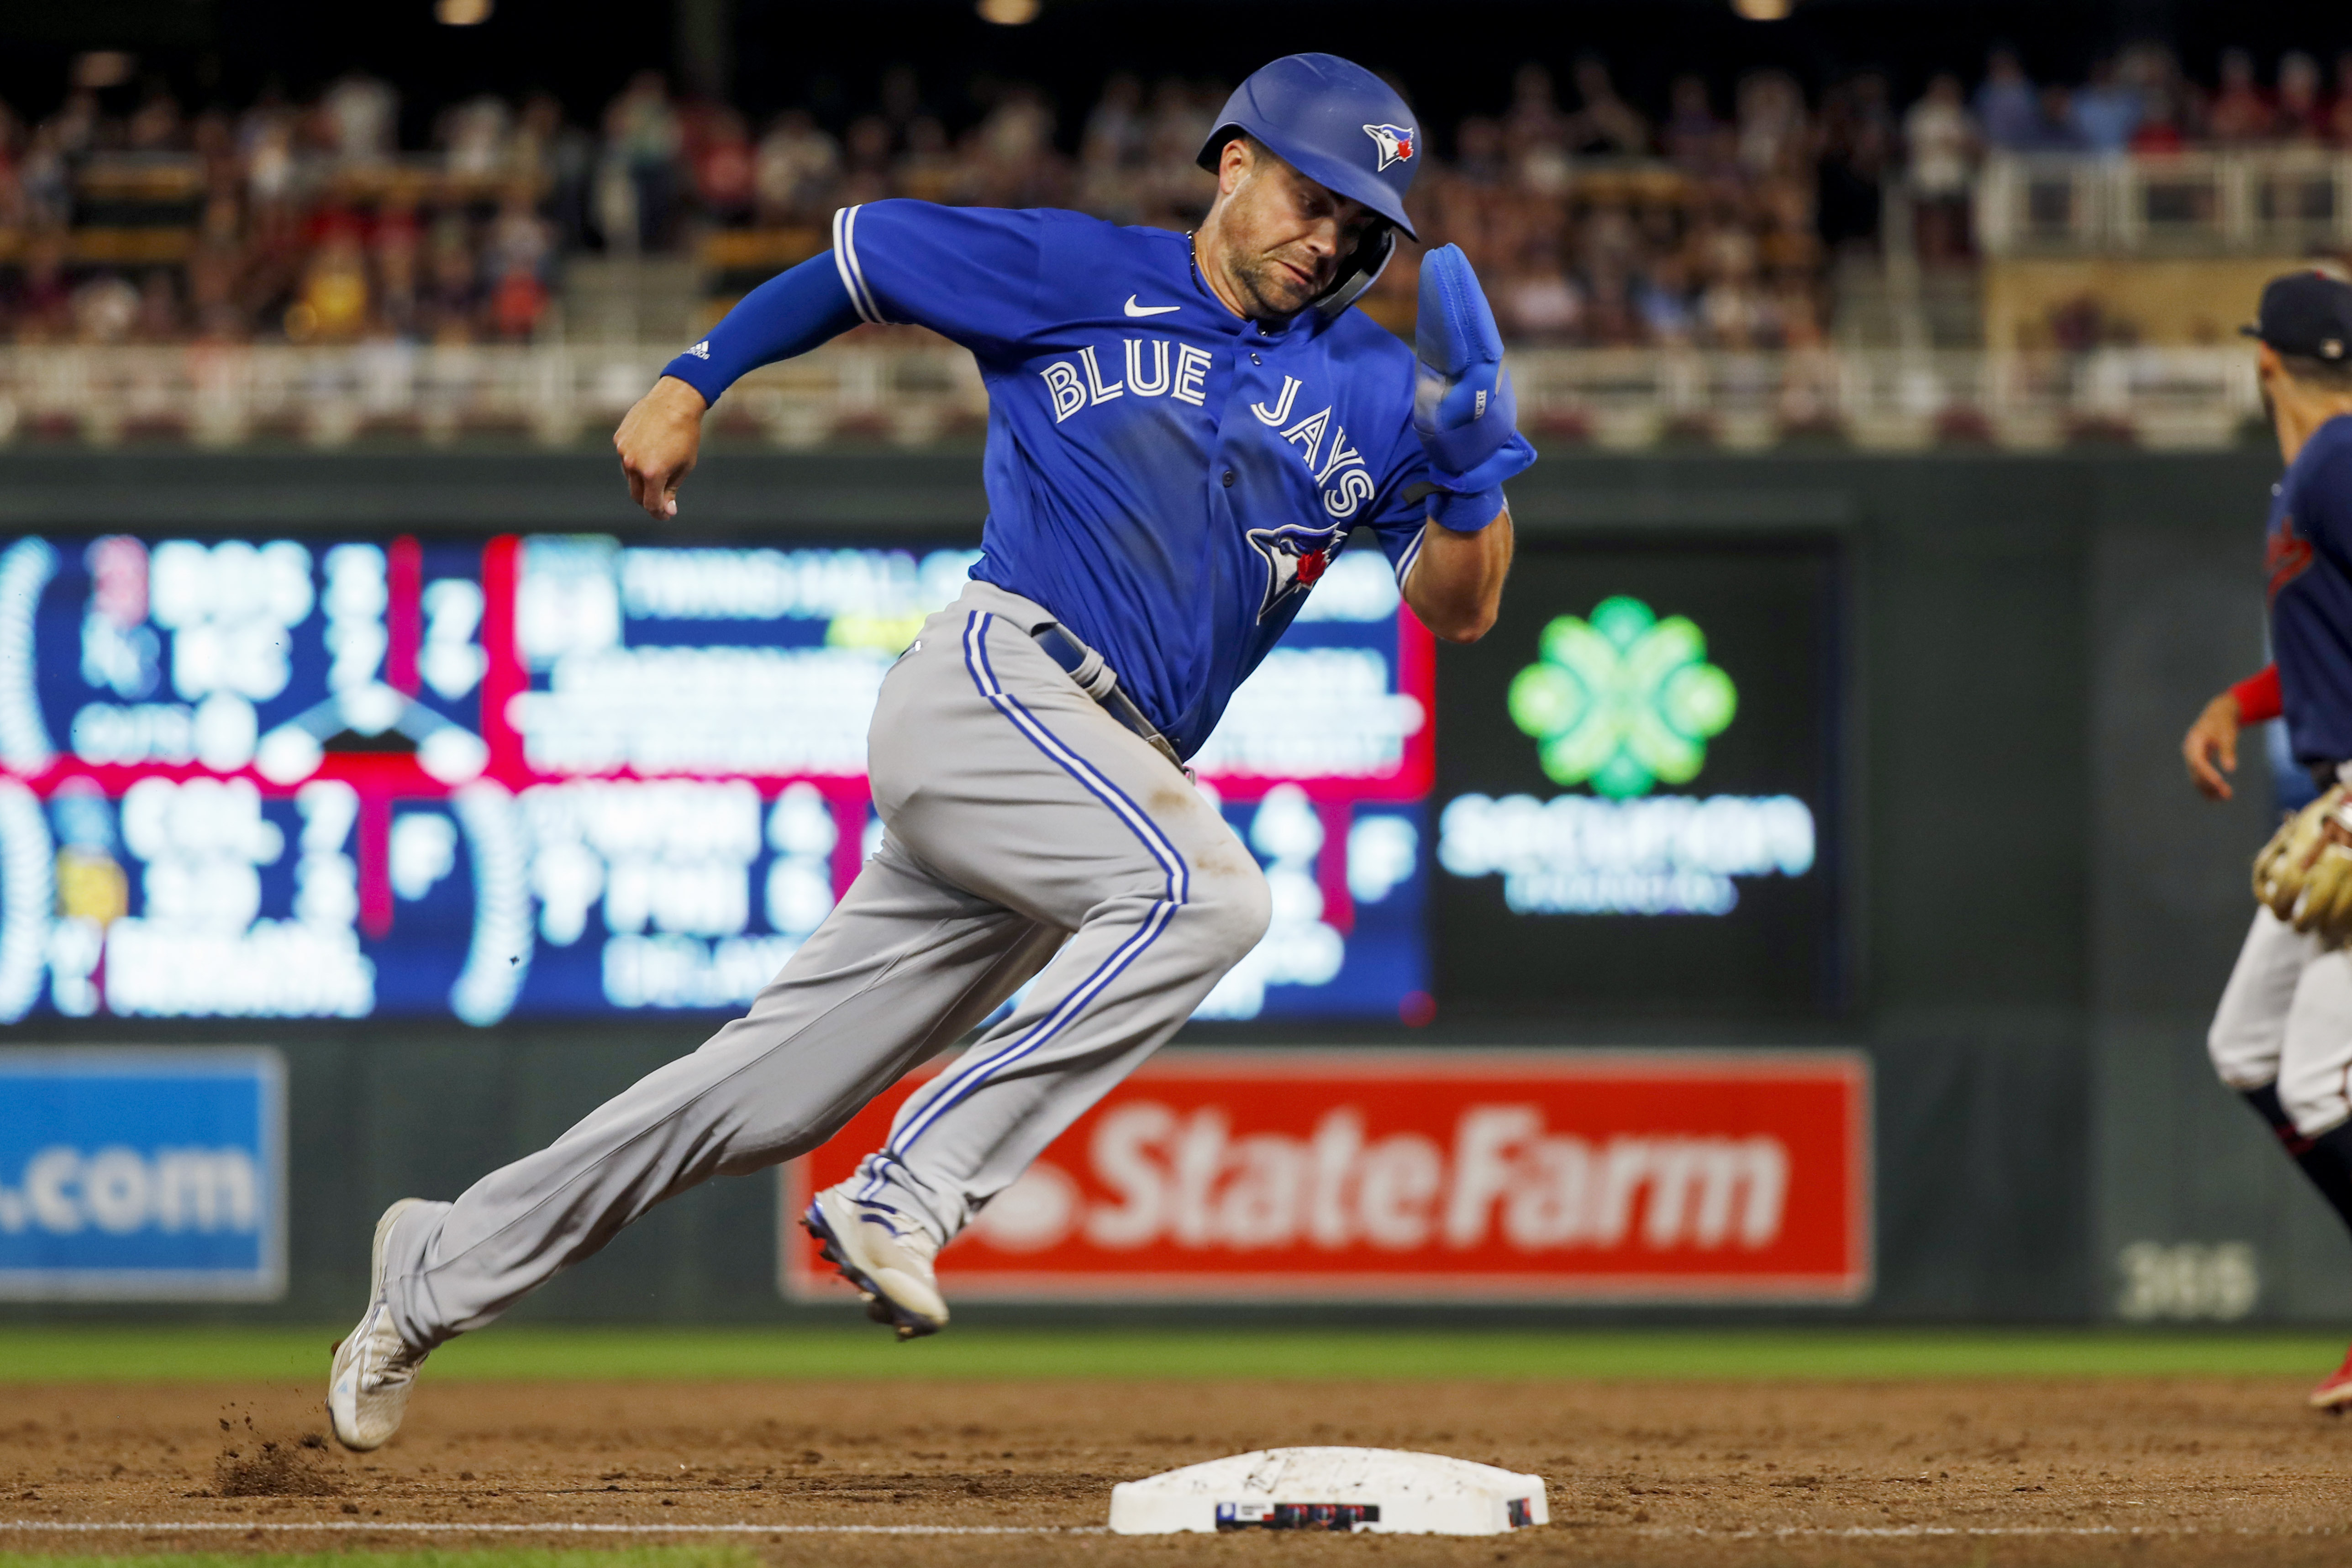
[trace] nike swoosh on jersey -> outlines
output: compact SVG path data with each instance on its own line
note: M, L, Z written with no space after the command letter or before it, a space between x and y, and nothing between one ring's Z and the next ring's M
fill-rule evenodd
M1125 304L1125 313L1129 317L1147 317L1175 311L1181 309L1181 305L1172 305L1146 307L1139 305L1137 295L1131 294Z

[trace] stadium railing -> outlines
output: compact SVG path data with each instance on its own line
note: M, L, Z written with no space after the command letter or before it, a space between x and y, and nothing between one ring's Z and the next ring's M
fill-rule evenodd
M2095 157L2069 154L1999 154L1987 161L1976 190L1976 234L1983 252L1994 258L2062 254L2285 254L2352 248L2352 154L2319 148L2287 147L2236 152L2192 152L2145 156Z
M2262 412L2250 351L2231 346L2105 348L2081 353L1877 350L1765 353L1647 349L1515 351L1523 426L1546 447L1638 448L1664 444L1750 449L1804 441L1895 450L1948 444L2035 448L2106 440L2167 448L2213 447L2241 440ZM635 347L419 345L385 342L345 346L0 347L0 442L291 444L317 447L491 438L553 446L600 441L659 372L665 352ZM933 339L843 344L754 373L729 394L712 416L717 436L790 448L868 444L910 447L977 441L987 425L987 395L971 356Z

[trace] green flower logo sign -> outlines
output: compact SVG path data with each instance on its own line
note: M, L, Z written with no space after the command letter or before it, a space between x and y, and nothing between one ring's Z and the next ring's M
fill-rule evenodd
M1705 661L1706 638L1696 624L1682 615L1661 619L1639 599L1620 595L1606 599L1585 619L1568 615L1552 619L1540 637L1540 661L1519 671L1508 691L1508 710L1518 728L1536 739L1544 773L1562 786L1589 784L1596 794L1615 799L1642 795L1658 783L1679 785L1696 776L1704 763L1706 742L1729 725L1737 708L1736 688L1724 670Z

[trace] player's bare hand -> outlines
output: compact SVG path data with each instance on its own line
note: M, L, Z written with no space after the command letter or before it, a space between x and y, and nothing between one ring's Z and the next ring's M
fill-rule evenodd
M701 421L709 405L695 388L675 377L664 377L629 410L613 437L634 500L656 520L667 521L677 514L677 491L698 460Z
M2237 765L2237 740L2241 723L2234 694L2225 692L2210 701L2189 730L2182 743L2182 752L2194 785L2209 800L2226 801L2232 797L2232 787L2225 774L2234 773Z

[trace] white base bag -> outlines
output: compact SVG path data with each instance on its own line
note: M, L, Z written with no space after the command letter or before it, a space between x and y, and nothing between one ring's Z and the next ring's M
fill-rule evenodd
M1344 1446L1272 1448L1201 1463L1114 1487L1108 1525L1118 1534L1211 1532L1261 1529L1464 1535L1498 1534L1549 1521L1542 1479L1440 1455Z

